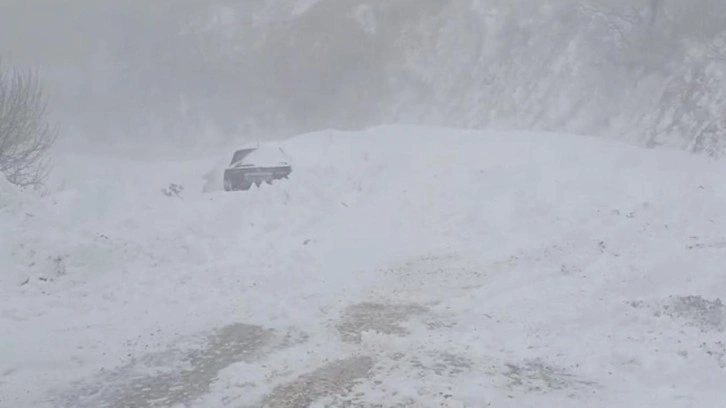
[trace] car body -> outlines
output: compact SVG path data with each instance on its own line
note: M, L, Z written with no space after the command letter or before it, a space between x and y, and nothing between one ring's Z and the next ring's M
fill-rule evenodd
M263 147L252 147L240 149L234 152L233 157L229 165L224 172L223 182L225 191L242 191L249 190L253 184L259 187L263 183L272 184L273 180L286 179L292 171L288 158L283 149L279 147L265 146Z

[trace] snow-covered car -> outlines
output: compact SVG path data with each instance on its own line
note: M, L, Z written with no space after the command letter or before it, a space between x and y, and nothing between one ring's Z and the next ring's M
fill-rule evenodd
M229 165L225 170L223 179L225 191L230 191L249 190L254 183L258 187L263 183L272 184L273 181L287 178L292 170L288 157L282 148L269 146L245 148L235 151L232 159Z

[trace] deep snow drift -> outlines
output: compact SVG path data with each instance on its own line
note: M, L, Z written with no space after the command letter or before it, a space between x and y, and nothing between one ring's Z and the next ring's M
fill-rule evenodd
M207 171L230 156L235 146L215 157L164 161L77 155L57 164L60 191L33 201L2 185L0 220L0 406L19 407L189 406L196 407L375 407L524 407L533 406L584 407L717 407L722 402L726 371L726 317L724 267L726 260L724 164L669 151L650 151L599 139L552 134L466 132L450 129L394 126L353 133L323 132L299 136L282 143L295 169L287 181L241 193L202 192Z

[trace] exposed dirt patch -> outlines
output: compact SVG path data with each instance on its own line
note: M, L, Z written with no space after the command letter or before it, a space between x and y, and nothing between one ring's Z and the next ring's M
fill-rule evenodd
M410 400L406 402L379 404L378 403L374 404L348 400L342 400L335 398L323 400L316 405L312 405L310 408L384 408L415 408L419 406L416 401ZM448 407L442 406L442 408L446 408Z
M691 250L698 249L726 249L726 241L717 241L719 242L697 243L687 246L687 249Z
M346 309L343 315L342 322L337 325L338 332L339 332L343 341L351 343L361 343L362 332L373 331L384 334L403 336L409 333L407 330L400 325L413 315L425 313L429 310L422 306L414 304L406 304L398 305L374 303L359 303L351 306Z
M505 368L502 373L508 380L508 387L511 389L520 389L529 393L534 392L548 392L557 390L595 387L597 383L579 378L563 368L551 365L539 359L525 361L520 363L511 363L505 364Z
M418 369L432 372L439 376L454 377L470 371L475 363L465 357L445 352L431 352L425 360L415 356L411 362L412 366Z
M173 347L163 352L151 354L118 369L103 373L96 378L78 386L54 402L57 407L90 408L121 408L132 407L136 408L165 407L188 403L209 392L211 385L220 371L236 363L256 361L273 351L294 344L293 337L303 342L306 337L301 332L299 336L284 335L280 336L275 331L258 326L236 323L218 329L206 335L203 342L193 347Z
M291 382L277 387L262 402L261 408L305 408L315 401L324 397L343 394L347 392L354 386L356 381L370 376L374 365L373 358L366 356L359 356L331 362L309 373L303 375Z
M660 302L647 303L643 301L634 301L628 302L632 307L638 309L650 310L657 317L667 317L673 319L674 321L700 331L702 340L698 347L700 351L713 358L721 368L726 368L726 343L722 340L723 334L726 330L726 307L720 299L710 300L706 299L701 296L691 295L687 296L671 296ZM687 358L688 350L683 350L682 355Z
M717 363L722 369L726 369L726 342L722 341L716 341L712 343L707 343L705 342L700 344L699 348L708 355L715 359Z
M662 314L674 318L678 318L684 320L690 325L698 328L704 331L717 331L721 332L726 331L726 307L720 299L708 300L700 296L671 296L662 308Z

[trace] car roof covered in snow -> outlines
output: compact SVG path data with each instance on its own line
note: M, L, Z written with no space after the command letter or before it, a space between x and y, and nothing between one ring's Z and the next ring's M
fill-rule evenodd
M281 147L273 145L260 145L262 146L245 148L237 150L234 154L230 166L234 167L246 165L249 166L284 166L289 165L289 161L287 155Z
M246 157L252 152L256 150L256 148L245 148L235 151L235 152L232 159L230 163L230 166L232 166L243 160Z

